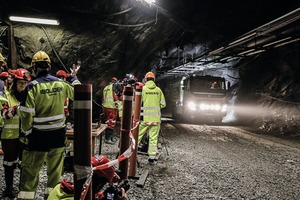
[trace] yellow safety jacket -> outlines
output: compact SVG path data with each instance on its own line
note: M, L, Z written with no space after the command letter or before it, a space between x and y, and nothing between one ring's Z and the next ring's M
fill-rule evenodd
M48 131L60 129L65 127L65 123L64 102L67 97L73 100L74 96L74 89L73 85L80 84L76 76L72 79L71 84L49 74L41 76L32 81L28 84L25 90L25 101L21 103L20 109L21 125L22 131L28 136L32 131L34 129L41 131Z
M19 124L19 120L18 109L14 112L16 112L18 113L13 116L9 115L6 115L6 112L11 112L9 111L3 112L3 117L4 125L3 130L1 135L1 139L14 139L19 138L19 131L20 129ZM7 90L5 92L8 102L8 106L10 109L14 107L14 106L18 106L20 103L16 98L15 96L11 94L11 91Z
M116 104L118 102L115 102L113 94L113 85L112 83L108 85L103 89L103 107L106 108L110 108L117 109Z
M123 101L122 100L118 100L118 114L119 118L122 118L123 114Z
M8 101L4 96L0 95L0 109L1 111L3 107L2 104L6 103ZM3 128L4 124L4 121L1 114L0 117L0 128ZM4 92L3 95L5 95Z
M161 118L161 109L165 107L166 107L166 103L164 95L160 88L155 85L154 81L150 80L151 81L147 81L142 91L142 104L141 113L142 121L147 122L160 122Z

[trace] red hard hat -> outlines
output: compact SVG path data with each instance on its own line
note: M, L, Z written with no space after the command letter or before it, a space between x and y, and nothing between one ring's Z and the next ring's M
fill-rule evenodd
M7 72L1 72L0 75L0 77L5 77L6 79L9 75L9 73Z
M17 69L13 75L14 75L14 78L22 80L31 81L31 78L29 74L30 74L26 69L20 68L21 69Z
M98 175L99 177L103 177L106 178L109 183L113 183L112 182L114 178L117 174L115 172L115 168L112 166L105 169L100 170L96 170L94 173ZM110 161L106 156L100 155L96 155L91 158L92 167L96 167L97 166L102 165L109 162Z
M67 74L64 70L59 70L58 72L57 70L56 76L59 77L63 77L67 78L71 75Z
M118 81L116 77L112 77L111 81Z
M10 69L9 69L9 74L14 75L14 73L18 70Z

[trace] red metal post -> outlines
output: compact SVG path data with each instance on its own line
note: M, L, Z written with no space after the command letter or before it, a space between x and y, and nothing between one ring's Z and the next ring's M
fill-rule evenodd
M88 175L90 175L91 169L91 156L92 150L91 152L92 140L92 122L91 118L92 114L92 84L83 84L81 85L75 85L74 104L74 165L74 199L79 200L81 195L82 189ZM84 200L91 200L92 197L91 184Z
M137 154L138 142L139 127L138 125L140 120L141 102L142 90L142 86L138 85L136 86L135 95L134 102L135 102L133 122L133 126L134 128L132 131L133 136L135 140L135 148L130 158L129 177L135 177L136 175Z
M130 139L129 134L131 130L132 115L132 111L133 91L133 87L129 86L125 86L123 92L124 90L123 103L123 116L121 126L120 146L120 150L119 155L122 155L129 147L129 143ZM120 176L121 180L127 179L128 167L128 159L125 159L119 163L119 170L121 171Z

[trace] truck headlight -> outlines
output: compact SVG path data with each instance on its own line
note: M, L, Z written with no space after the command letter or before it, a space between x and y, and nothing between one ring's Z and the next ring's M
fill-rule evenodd
M196 109L196 104L193 102L189 102L188 105L189 109L195 111Z
M210 110L217 111L226 112L227 110L227 105L220 106L222 105L218 104L209 104L201 103L200 105L200 109L203 110Z
M200 109L203 110L208 110L209 109L209 105L207 104L201 103L200 105Z
M222 110L220 111L225 112L227 111L227 105L226 104L222 106Z
M219 111L221 108L222 107L218 104L214 106L214 109L217 111Z

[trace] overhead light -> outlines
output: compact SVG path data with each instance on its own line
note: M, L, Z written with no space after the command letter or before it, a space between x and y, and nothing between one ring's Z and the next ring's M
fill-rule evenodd
M244 40L248 39L253 36L257 34L256 32L254 33L252 33L243 37L236 40L228 44L231 45L236 44Z
M227 60L233 57L231 56L226 57L219 60L221 61Z
M288 41L286 41L286 42L275 45L274 48L280 47L285 45L299 41L300 41L300 38L298 38Z
M226 62L230 61L238 59L236 58L238 57L233 57L226 60L228 61Z
M287 40L291 39L293 37L288 37L286 38L272 42L273 43L269 43L263 46L263 47L267 47L273 45L284 41Z
M261 49L263 50L258 50L247 54L246 56L248 56L260 53L265 51L267 50Z
M59 25L59 21L58 20L46 19L38 18L22 17L15 16L11 16L8 18L12 21L20 22L31 23L41 24L54 25Z
M154 4L155 2L155 0L145 0L145 2L147 2L149 4Z
M238 54L238 55L242 55L248 53L249 53L255 50L256 49L252 49L239 53Z
M221 47L217 49L210 52L209 51L209 55L215 54L221 52L224 48L225 47Z

